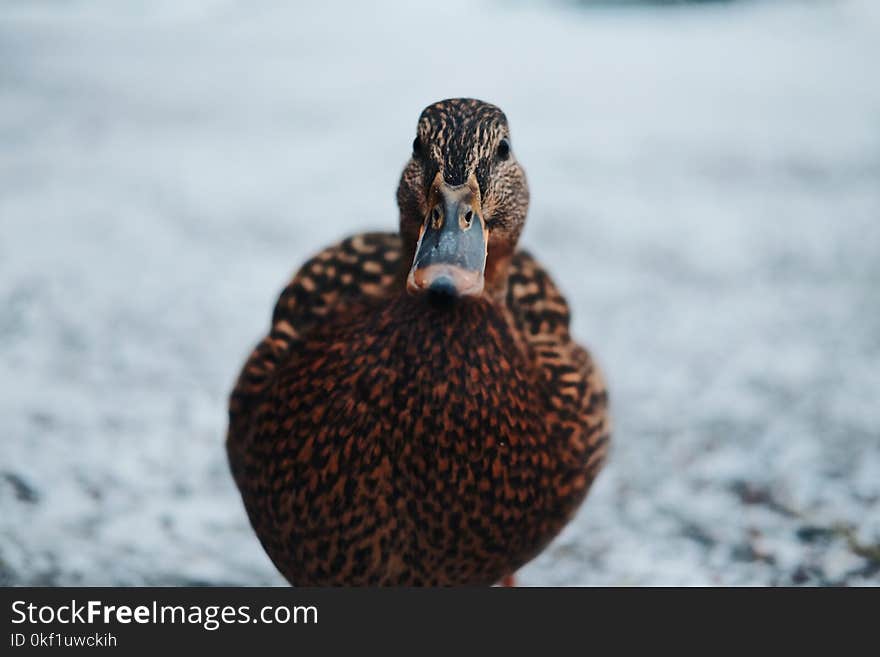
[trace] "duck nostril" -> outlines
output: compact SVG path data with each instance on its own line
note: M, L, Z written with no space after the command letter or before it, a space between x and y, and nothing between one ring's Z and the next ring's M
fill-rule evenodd
M431 213L431 216L434 228L439 228L440 226L441 214L438 208L434 207Z
M468 210L464 216L465 223L465 227L469 227L471 223L473 216L473 212L472 210Z

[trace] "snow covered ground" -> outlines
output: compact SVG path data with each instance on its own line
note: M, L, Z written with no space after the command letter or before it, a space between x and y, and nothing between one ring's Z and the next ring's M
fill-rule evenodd
M349 232L396 227L394 192L423 105L461 94L497 102L511 119L514 148L530 175L533 203L523 243L546 263L571 301L576 334L594 350L611 379L616 432L611 460L575 521L545 553L521 572L522 584L880 584L880 11L874 0L736 2L673 8L598 9L567 2L320 3L246 2L242 1L9 2L0 13L0 584L282 584L250 529L227 469L223 448L226 396L244 357L266 328L275 296L303 258Z

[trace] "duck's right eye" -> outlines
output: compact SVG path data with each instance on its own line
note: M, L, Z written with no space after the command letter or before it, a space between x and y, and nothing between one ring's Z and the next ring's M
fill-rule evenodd
M412 153L414 157L419 157L422 153L422 145L420 140L418 136L414 140L412 146Z

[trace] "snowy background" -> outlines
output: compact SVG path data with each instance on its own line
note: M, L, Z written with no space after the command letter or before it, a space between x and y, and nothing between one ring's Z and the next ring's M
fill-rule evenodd
M880 8L875 0L727 2L669 7L564 2L318 3L153 0L106 2L4 2L0 15L0 584L282 584L247 523L223 450L227 394L248 351L266 330L274 300L290 274L314 251L356 230L396 228L394 194L422 106L448 96L475 96L500 104L511 121L514 148L529 173L533 202L524 242L549 267L573 306L575 334L593 349L610 378L616 426L612 458L575 521L543 555L519 573L526 585L880 584L880 32Z

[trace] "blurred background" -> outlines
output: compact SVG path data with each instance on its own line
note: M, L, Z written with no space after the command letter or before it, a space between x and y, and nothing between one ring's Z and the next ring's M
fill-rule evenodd
M880 584L880 7L875 0L679 2L586 2L296 3L231 0L70 1L4 1L0 13L0 584L282 584L248 524L225 461L226 398L246 354L267 329L274 301L290 275L313 252L355 231L397 228L394 194L422 107L441 98L470 95L501 105L511 122L514 149L529 174L533 201L523 243L548 267L573 306L573 333L593 350L609 377L616 425L611 459L574 522L519 578L526 585Z

